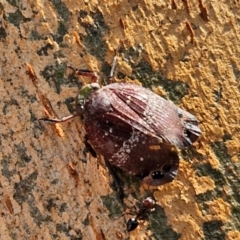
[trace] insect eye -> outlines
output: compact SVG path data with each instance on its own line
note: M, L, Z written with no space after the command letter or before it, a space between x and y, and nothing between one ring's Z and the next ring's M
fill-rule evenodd
M159 179L164 178L164 174L160 171L155 171L151 173L152 177L152 179Z
M132 231L137 228L137 227L139 224L136 218L130 218L127 222L127 230L128 232Z
M171 165L169 164L165 164L163 167L163 171L165 172L169 172L171 169Z

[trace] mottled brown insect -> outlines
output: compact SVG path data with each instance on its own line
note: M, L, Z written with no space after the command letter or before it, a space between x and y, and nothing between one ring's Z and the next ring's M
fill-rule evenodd
M146 184L157 186L169 182L176 176L178 167L179 159L175 149L172 145L182 148L189 146L196 140L200 133L197 120L193 115L177 107L171 102L164 99L151 91L140 86L126 83L113 83L92 92L84 101L84 108L81 104L76 108L81 110L77 113L83 114L86 132L89 142L97 153L102 155L112 164L133 175L143 177ZM94 82L91 89L98 88Z
M61 122L66 121L78 115L83 119L87 135L86 137L87 141L97 154L102 155L111 164L118 167L132 175L135 175L143 178L143 182L153 186L157 186L172 181L177 175L179 160L176 150L174 146L181 148L188 147L197 139L200 134L197 119L191 114L181 109L172 103L159 96L146 88L136 85L127 83L114 83L100 88L99 84L95 83L91 83L83 87L79 92L76 102L76 114L62 119L43 119L52 122ZM88 74L97 77L92 71L83 71L83 75ZM76 71L77 74L81 74L81 71Z

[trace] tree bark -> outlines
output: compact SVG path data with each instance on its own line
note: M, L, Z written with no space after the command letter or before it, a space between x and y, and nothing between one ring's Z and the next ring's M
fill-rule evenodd
M240 239L240 216L239 209L240 197L239 164L240 140L239 121L240 87L239 82L240 70L240 27L238 23L240 16L240 5L238 1L134 1L120 0L84 1L66 0L12 1L2 0L0 4L0 54L1 125L0 132L1 154L1 194L0 239L99 239L182 239ZM130 178L127 173L120 176L124 182L125 199L122 205L107 168L101 159L95 159L87 152L83 143L84 137L84 127L79 117L63 124L51 125L37 119L44 117L64 117L74 112L74 99L82 83L90 80L86 78L77 79L67 66L92 70L98 73L102 83L107 82L115 50L119 50L118 64L116 77L120 81L136 81L171 100L199 118L202 135L198 142L191 148L179 151L180 165L178 176L173 182L154 189L140 185L136 178ZM132 215L122 213L126 211L135 214L133 205L137 205L144 198L153 195L158 203L155 210L135 231L128 233L126 229L126 221Z

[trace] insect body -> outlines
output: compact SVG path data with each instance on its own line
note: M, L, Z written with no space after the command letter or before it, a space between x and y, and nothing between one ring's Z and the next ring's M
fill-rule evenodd
M179 160L176 150L174 146L181 148L188 147L197 139L201 132L199 128L197 119L191 114L174 105L172 102L168 101L147 89L137 85L126 83L116 83L110 84L101 88L97 83L92 83L83 87L79 92L76 102L76 114L62 119L42 119L52 122L62 122L70 119L78 115L82 118L85 126L88 142L94 150L112 164L131 174L143 178L143 182L150 185L157 186L172 181L177 175Z
M177 173L179 159L176 151L174 145L180 148L189 146L196 140L200 133L197 120L193 115L177 107L171 102L164 99L151 91L140 86L126 83L118 83L110 84L102 88L98 88L95 82L87 86L89 94L82 102L82 92L78 96L77 109L81 110L77 113L83 117L88 140L98 154L102 155L112 164L134 175L142 177L145 183L156 186L166 183L174 179Z
M134 218L130 218L127 222L127 230L128 232L132 231L137 228L137 227L139 224L139 220L146 220L148 217L150 212L154 211L154 207L156 203L155 200L150 197L148 197L142 201L142 204L139 210Z

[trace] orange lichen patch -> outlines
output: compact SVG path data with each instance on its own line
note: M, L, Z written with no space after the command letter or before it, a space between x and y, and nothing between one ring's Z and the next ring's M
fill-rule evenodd
M166 96L166 91L162 88L164 87L159 86L157 87L152 87L152 91L161 96Z
M128 76L131 76L132 72L132 67L125 61L121 61L119 58L118 65L118 69L124 74Z
M84 18L81 18L81 21L84 23L92 25L94 24L94 20L91 16L90 18L90 15L88 15Z
M190 239L201 239L203 238L203 234L201 228L196 221L196 220L193 216L185 214L179 217L179 224L178 229L181 231L178 233L181 233L182 237L178 238L181 240Z
M192 239L196 238L197 240L200 236L202 237L203 235L201 231L201 226L203 222L203 217L198 205L197 206L196 199L190 197L187 192L185 187L179 185L179 189L177 190L177 194L169 191L165 193L161 191L153 193L155 198L156 198L158 203L164 208L167 218L168 222L176 232L181 233L184 237L184 239ZM180 191L180 187L184 188ZM169 196L172 194L173 193L173 196Z
M219 169L220 165L221 167L219 160L218 159L213 152L209 152L209 156L208 154L207 160L210 164L212 167L212 168L217 169Z
M227 232L226 240L239 240L240 238L240 232L236 230L234 231L235 230Z
M184 236L184 239L191 239L198 238L204 236L201 230L201 226L204 221L204 218L198 205L196 199L196 191L203 192L207 189L206 185L203 189L195 189L195 184L198 178L195 176L194 172L189 163L185 162L180 162L180 169L179 173L177 177L172 183L159 187L159 191L154 192L154 196L157 201L164 209L167 216L168 222L172 227L176 231ZM208 180L203 178L204 185Z
M167 186L160 187L160 191L155 191L154 196L159 204L164 208L168 220L171 225L178 233L182 233L183 239L192 239L196 238L203 237L203 234L201 228L202 224L206 221L216 220L220 220L224 222L228 222L230 215L231 217L230 205L221 199L216 200L208 203L211 214L203 217L200 207L197 203L196 199L196 195L204 193L215 188L214 181L209 177L197 177L191 168L188 163L181 163L180 171L178 177L179 181L175 180Z
M191 179L191 181L195 190L195 191L197 195L200 194L204 193L210 190L213 190L215 188L215 184L214 180L209 177L198 177Z
M195 198L196 194L199 195L197 194L203 193L210 190L214 190L215 186L214 180L209 177L204 177L206 176L200 177L196 176L196 175L193 169L189 163L185 162L181 162L180 170L179 175L180 178L184 178L180 181L186 182L186 184L191 191L191 196ZM189 185L189 184L191 184L191 189Z
M206 216L206 220L210 220L208 221L215 220L220 220L224 222L230 221L229 220L231 216L231 206L221 198L219 198L217 199L207 203L209 207L210 214Z
M236 139L234 136L233 139L229 140L225 142L225 146L226 146L228 151L227 151L230 156L232 156L237 155L240 151L240 146L239 139Z
M238 163L240 160L238 157L239 156L233 156L231 159L232 162L234 163Z
M144 240L153 238L151 236L151 232L146 230L145 231L147 224L147 222L139 221L139 225L134 231L130 232L130 239L128 240Z
M202 126L206 129L205 130L208 134L208 136L207 137L213 141L216 139L221 139L224 134L224 128L218 125L217 126L217 122L213 120L211 125L210 123L209 125L209 122L205 122Z
M140 80L134 79L133 80L127 77L125 77L125 78L120 80L115 78L115 80L114 78L115 82L124 82L138 85L142 86L141 82L138 81Z

